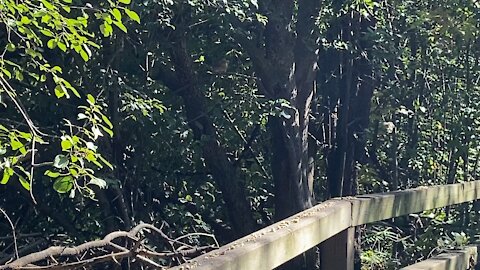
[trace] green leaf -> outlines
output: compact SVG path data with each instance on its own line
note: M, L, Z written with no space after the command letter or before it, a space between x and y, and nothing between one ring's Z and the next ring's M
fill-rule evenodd
M93 126L91 130L93 134L95 139L99 137L102 137L103 135L99 128L97 126Z
M94 177L92 177L88 184L91 184L96 185L100 188L102 189L106 187L107 185L106 181L102 179Z
M73 145L72 144L67 138L66 140L62 140L61 145L63 151L66 151L72 148Z
M15 78L19 81L23 81L24 78L23 73L18 70L15 70Z
M51 171L49 170L48 170L43 174L51 178L56 178L60 176L60 173Z
M12 52L16 50L16 48L15 44L11 43L8 43L6 47L7 51Z
M73 145L74 144L78 144L80 142L80 138L77 136L76 135L72 136Z
M131 3L131 0L118 0L119 3L126 4L127 5Z
M46 29L41 29L40 32L44 35L48 37L52 37L54 36L52 32L50 30Z
M91 94L87 94L87 100L91 105L95 105L95 99Z
M81 95L79 93L76 88L72 87L68 88L73 92L76 97L81 98Z
M46 23L50 22L52 18L49 14L45 14L44 16L43 14L41 21L42 23Z
M55 158L53 163L54 167L61 169L63 169L67 167L69 163L69 158L64 155L57 155Z
M105 122L103 123L106 123L111 130L113 127L113 125L110 120L106 116L102 114L101 116L103 121Z
M89 162L90 160L90 162L95 160L97 159L94 153L95 152L89 151L88 152L85 157Z
M58 48L62 50L64 52L66 52L67 49L66 44L60 41L58 41L57 44Z
M53 49L56 48L57 44L56 40L54 39L50 39L49 41L48 39L47 46L49 49Z
M108 128L103 125L100 125L103 130L107 133L108 133L110 137L113 137L114 133L111 129Z
M98 167L101 168L103 168L103 165L99 162L96 160L90 161L93 163Z
M10 178L14 173L12 168L8 167L6 167L3 172L3 176L1 182L0 180L0 184L7 184L9 179L10 179Z
M23 24L30 24L31 22L31 20L27 17L26 16L22 16L21 20L19 21Z
M2 72L4 74L9 78L13 77L12 76L10 71L4 68L0 68L0 69Z
M121 30L126 33L127 33L127 29L124 24L120 21L113 21L113 25L114 24Z
M53 66L51 69L52 71L62 73L63 72L61 67L59 66Z
M23 187L27 190L30 190L30 182L25 179L24 177L20 176L19 177L19 181Z
M19 149L25 146L24 145L22 142L21 142L15 137L11 137L10 142L11 147L14 151Z
M27 153L27 151L25 147L21 147L19 150L22 155L26 155Z
M54 90L55 94L57 98L62 98L66 94L62 86L61 85L57 85Z
M129 18L138 23L140 23L140 18L138 14L134 11L130 10L126 8L125 7L125 12L128 16Z
M83 113L79 113L77 116L78 121L79 120L88 119L88 116Z
M54 182L53 188L59 193L66 193L70 191L73 187L74 182L73 181L73 177L71 176L66 176L58 179Z
M50 2L46 0L43 0L41 1L42 3L46 8L50 10L54 10L55 9L54 5L50 3Z
M80 55L85 62L87 62L89 59L89 57L86 51L82 49L81 51L80 49Z
M70 168L69 171L72 176L77 176L78 175L78 171L72 168Z
M31 140L32 136L32 134L31 133L18 131L18 136L22 138L27 140Z
M196 63L200 63L205 62L205 56L204 55L200 55L198 59L194 61Z
M117 21L121 21L122 16L120 11L116 8L114 8L111 12L114 17Z
M113 168L112 164L105 159L102 155L99 155L99 159L112 170L113 170Z
M109 23L105 22L103 23L105 24L100 25L100 30L102 34L103 34L105 38L106 37L110 36L113 32L112 26Z

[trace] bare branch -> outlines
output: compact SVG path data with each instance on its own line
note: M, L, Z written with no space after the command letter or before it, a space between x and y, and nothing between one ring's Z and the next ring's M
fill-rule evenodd
M179 258L196 255L216 248L216 246L194 247L169 237L160 229L152 225L143 223L138 225L129 231L116 231L106 235L103 239L87 242L74 247L56 246L50 247L44 250L27 255L3 266L0 266L0 270L21 269L30 269L34 270L51 269L76 269L82 267L90 267L99 263L112 262L118 262L125 258L135 259L144 263L157 269L164 267L150 258ZM143 245L143 241L138 235L144 230L150 230L159 234L163 238L172 243L177 243L182 245L186 249L160 253L149 250ZM104 247L109 247L113 251L107 254L98 254L88 258L84 258L86 254ZM129 245L125 247L112 242L119 238L126 238L133 241L133 245ZM34 264L44 261L51 261L46 265L38 266ZM69 261L69 259L75 259L78 261Z
M15 231L15 227L9 216L7 214L1 207L0 210L0 211L5 217L8 221L10 225L12 230L12 234L14 243L15 255L17 259L19 258L18 251L17 240Z

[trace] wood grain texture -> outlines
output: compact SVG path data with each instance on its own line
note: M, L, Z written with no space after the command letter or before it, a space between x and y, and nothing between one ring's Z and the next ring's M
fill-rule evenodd
M252 269L257 270L272 269L284 263L345 230L360 225L418 212L480 199L480 180L462 183L418 188L387 193L364 195L353 197L338 198L327 201L224 246L219 249L198 257L182 265L171 269L177 270L196 269L218 269L231 270ZM349 238L339 241L330 241L337 247L348 248ZM344 260L350 260L347 255ZM350 265L349 261L344 265ZM325 249L326 245L321 248Z
M435 256L431 258L409 266L403 268L400 270L458 270L473 269L477 262L477 246L471 245L473 246L468 246L463 249L459 250L452 251Z
M265 228L211 252L201 256L187 263L173 269L177 270L196 269L212 269L235 270L254 269L252 270L268 269L272 269L299 255L318 244L350 227L350 203L341 201L328 201Z

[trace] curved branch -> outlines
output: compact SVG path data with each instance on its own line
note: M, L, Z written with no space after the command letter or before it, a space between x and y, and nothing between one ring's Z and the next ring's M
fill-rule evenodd
M12 231L13 241L14 245L15 255L17 259L19 258L19 254L18 250L17 239L15 229L15 227L12 221L5 211L1 208L0 207L0 212L4 215L11 227Z
M3 266L0 266L0 270L19 269L33 269L37 270L44 269L75 269L80 267L89 266L104 262L117 261L126 257L135 258L155 268L160 268L161 265L145 257L168 258L176 258L184 256L189 256L216 248L214 246L198 247L189 246L177 240L171 239L160 229L150 224L141 223L129 231L118 231L110 233L100 240L90 241L74 247L56 246L50 247L44 250L27 255ZM137 235L146 229L151 230L159 234L168 241L181 244L189 249L159 253L148 250L142 245L142 241ZM49 259L55 260L61 257L68 257L80 255L88 251L108 246L117 251L107 254L99 255L73 262L56 263L51 265L39 266L33 265L35 263ZM128 248L118 245L112 242L118 238L128 238L134 241L134 244Z
M148 224L139 224L131 230L127 232L125 231L119 231L113 232L107 235L103 239L87 242L82 244L74 247L54 246L41 251L30 254L20 258L4 266L0 267L1 270L6 269L17 269L20 267L40 261L52 257L64 257L78 255L90 249L103 247L111 245L113 240L118 238L125 237L129 238L133 240L138 240L136 236L141 230L146 229L152 229L158 232L159 230L152 225Z

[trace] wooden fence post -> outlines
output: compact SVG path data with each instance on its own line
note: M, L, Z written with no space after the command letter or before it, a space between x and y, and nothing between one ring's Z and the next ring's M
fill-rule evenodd
M324 241L320 246L320 258L321 270L354 270L354 254L355 250L354 245L354 236L355 228L351 227Z

